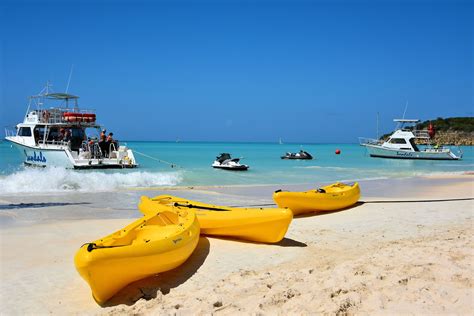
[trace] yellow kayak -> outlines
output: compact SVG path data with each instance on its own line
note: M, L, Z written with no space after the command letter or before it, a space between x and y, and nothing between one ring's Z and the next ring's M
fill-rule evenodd
M153 214L163 209L194 210L199 221L201 233L205 235L224 236L266 243L276 243L283 239L292 220L293 215L292 212L286 209L274 208L236 208L212 205L167 195L162 195L151 199L147 197L143 196L139 204L139 209L145 214Z
M356 203L360 197L360 189L357 182L353 184L335 183L316 190L312 190L304 192L293 192L277 191L273 194L273 198L277 205L282 208L288 208L292 210L294 215L320 211L332 211L342 209L350 206Z
M198 221L193 210L183 209L162 209L135 221L119 231L95 241L81 246L74 258L75 265L77 270L90 286L94 299L99 303L105 302L121 289L130 283L149 276L175 268L183 263L192 254L198 243L200 230Z

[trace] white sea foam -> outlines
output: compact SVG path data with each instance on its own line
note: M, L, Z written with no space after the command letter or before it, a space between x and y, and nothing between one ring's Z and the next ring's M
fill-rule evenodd
M124 188L139 187L162 186L174 186L181 182L183 175L179 172L157 172L129 171L125 172L81 171L69 170L61 168L50 168L40 169L28 168L0 178L0 194L58 192L66 192L75 191L84 192L109 191Z

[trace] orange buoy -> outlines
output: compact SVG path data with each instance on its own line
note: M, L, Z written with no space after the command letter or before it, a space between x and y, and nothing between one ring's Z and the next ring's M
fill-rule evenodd
M339 155L341 152L339 149L336 149L335 154Z

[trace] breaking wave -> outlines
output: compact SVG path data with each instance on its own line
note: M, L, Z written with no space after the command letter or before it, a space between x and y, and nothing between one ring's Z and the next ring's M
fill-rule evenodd
M111 191L124 188L164 186L174 186L178 184L182 181L182 172L154 172L132 171L121 172L119 171L112 172L94 171L78 171L52 167L41 169L28 168L11 174L6 176L0 176L0 194L58 192L66 192L77 191L82 192Z

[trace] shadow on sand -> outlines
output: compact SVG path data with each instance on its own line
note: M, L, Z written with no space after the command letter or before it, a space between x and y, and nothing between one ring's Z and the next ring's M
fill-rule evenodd
M273 244L283 247L307 247L307 244L299 241L284 237L279 243Z
M295 219L317 216L329 215L330 214L337 213L349 210L355 208L356 208L364 204L364 202L360 202L360 201L348 207L342 209L331 211L320 211L316 210L312 212L304 214L302 214L294 216Z
M283 238L280 242L274 243L269 243L253 241L227 236L206 236L213 239L217 239L234 242L253 244L270 246L291 247L306 247L308 246L304 243L288 238Z
M131 283L119 292L107 302L101 305L103 307L110 307L122 304L130 306L140 299L150 300L156 298L160 295L165 295L169 293L171 289L176 287L184 283L193 275L197 272L204 262L210 251L210 244L207 238L201 236L196 248L190 257L180 266L172 270Z
M78 202L74 203L62 202L48 202L46 203L28 203L10 204L0 205L0 210L22 209L27 208L42 208L47 207L64 206L77 205L81 205L92 204L88 202Z

